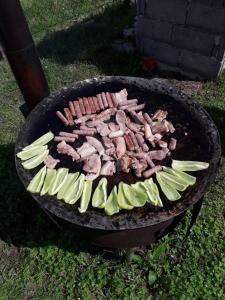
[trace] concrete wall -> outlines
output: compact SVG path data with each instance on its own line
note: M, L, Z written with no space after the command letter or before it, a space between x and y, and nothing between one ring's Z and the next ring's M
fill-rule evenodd
M225 43L225 0L137 0L137 17L135 26L137 47L145 56L153 58L157 61L160 69L178 72L192 78L213 79L220 73L224 65Z

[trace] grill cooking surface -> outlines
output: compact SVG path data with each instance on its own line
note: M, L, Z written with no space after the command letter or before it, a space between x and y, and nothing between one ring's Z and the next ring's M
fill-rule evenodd
M168 115L167 119L172 122L176 130L173 136L179 141L176 150L172 152L172 158L180 160L194 160L210 162L210 166L207 170L192 174L197 177L197 182L193 187L189 187L182 195L181 200L174 202L170 202L161 194L164 206L163 208L157 208L149 204L141 208L136 208L131 211L123 211L111 217L105 216L103 210L93 209L90 204L87 212L81 216L77 210L78 204L71 206L59 201L55 197L32 195L40 204L57 216L78 225L94 228L112 230L137 228L155 224L173 217L181 213L201 198L209 184L213 179L218 166L220 155L220 143L217 129L208 114L200 107L188 97L160 84L153 80L151 81L137 78L121 77L105 77L76 83L74 86L52 95L41 102L32 112L27 119L18 137L16 147L16 153L39 137L43 134L50 130L56 135L65 128L55 115L55 112L62 109L67 106L68 101L74 100L78 97L94 96L101 92L117 92L126 87L130 99L138 98L139 103L147 103L144 110L150 114L154 113L158 109L168 110ZM49 143L50 154L55 158L60 158L61 163L56 166L70 168L70 172L82 171L81 164L73 163L71 158L57 153L56 148L57 143L53 141ZM108 194L113 186L122 181L130 184L142 180L131 173L116 173L116 176L108 177ZM33 170L24 170L19 159L16 158L16 163L18 174L26 187L40 167ZM73 144L77 147L84 143L85 138L81 137ZM170 159L162 160L162 165L170 165ZM93 184L93 190L101 178L100 176ZM66 131L73 131L68 126Z

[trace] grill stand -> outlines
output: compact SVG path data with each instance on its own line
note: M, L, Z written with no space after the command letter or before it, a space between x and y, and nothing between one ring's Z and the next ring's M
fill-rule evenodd
M104 248L113 249L119 248L123 249L133 248L137 248L137 244L139 243L139 247L149 245L155 242L160 238L169 233L175 229L186 214L185 212L169 220L153 226L148 227L147 226L143 233L143 228L115 232L111 231L105 231L99 230L97 234L91 229L85 228L81 228L75 225L71 228L71 224L68 223L62 220L48 212L44 207L39 204L40 207L43 211L49 218L59 230L73 231L71 229L78 235L83 238L87 238L93 245ZM197 203L193 205L192 212L191 220L184 238L182 244L186 242L192 231L192 229L198 217L203 203L204 197L202 197ZM131 238L129 241L127 238L127 231L132 231ZM145 241L143 245L142 236L144 241ZM146 240L146 235L149 237Z

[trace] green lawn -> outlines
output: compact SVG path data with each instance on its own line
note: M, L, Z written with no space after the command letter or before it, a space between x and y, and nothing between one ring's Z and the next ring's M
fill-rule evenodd
M189 239L185 244L181 243L190 220L190 212L185 218L175 232L165 237L156 244L142 251L131 252L125 251L110 253L92 247L70 235L65 236L54 227L26 192L17 177L14 164L14 144L17 133L23 121L19 108L22 98L6 61L0 61L0 234L0 299L124 299L185 299L225 299L225 205L225 192L224 188L225 172L224 160L215 183L209 189L200 215ZM135 56L115 53L111 48L112 41L121 37L121 29L133 23L133 11L120 4L123 1L89 0L78 1L74 0L21 0L22 4L41 56L42 64L52 90L56 90L75 81L103 74L131 75L146 76L139 69L139 58ZM215 83L204 83L202 88L195 96L211 115L220 130L224 155L225 143L225 73Z

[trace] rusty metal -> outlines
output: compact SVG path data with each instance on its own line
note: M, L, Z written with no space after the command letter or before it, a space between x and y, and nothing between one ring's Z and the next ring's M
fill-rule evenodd
M38 55L37 51L30 32L19 0L0 0L0 39L6 56L22 93L25 100L30 110L34 108L43 98L49 95L49 89Z
M126 88L130 97L146 103L146 111L151 114L158 108L166 109L169 113L169 119L176 127L176 137L179 142L179 146L172 156L175 159L197 160L208 161L210 165L209 169L197 173L197 182L193 187L189 187L182 195L182 200L171 203L161 194L164 206L163 208L157 208L149 204L131 211L123 211L111 217L106 216L101 210L94 209L90 206L85 214L80 214L77 209L78 204L72 207L50 196L32 195L41 207L50 213L53 218L69 225L82 237L86 236L95 245L112 248L126 248L150 244L163 235L177 224L185 212L198 202L204 195L210 184L214 179L219 165L221 154L220 138L216 127L211 118L206 111L189 97L167 86L158 83L154 80L148 80L140 78L122 77L102 77L76 83L72 86L51 95L39 104L28 117L17 139L15 153L49 130L56 134L63 129L63 125L55 116L55 111L60 110L67 106L69 101L81 97L93 96L101 92L115 92ZM68 167L71 172L81 171L81 164L72 164L69 157L60 157L53 142L49 146L53 157L62 159L59 167ZM26 187L38 170L24 170L19 159L16 157L16 164L18 175ZM113 186L121 181L128 183L134 183L137 178L130 173L126 174L120 172L116 176L108 178L109 191ZM76 147L83 143L82 138L77 141ZM189 133L185 136L184 128ZM165 160L165 164L170 162ZM97 182L93 184L94 188Z

